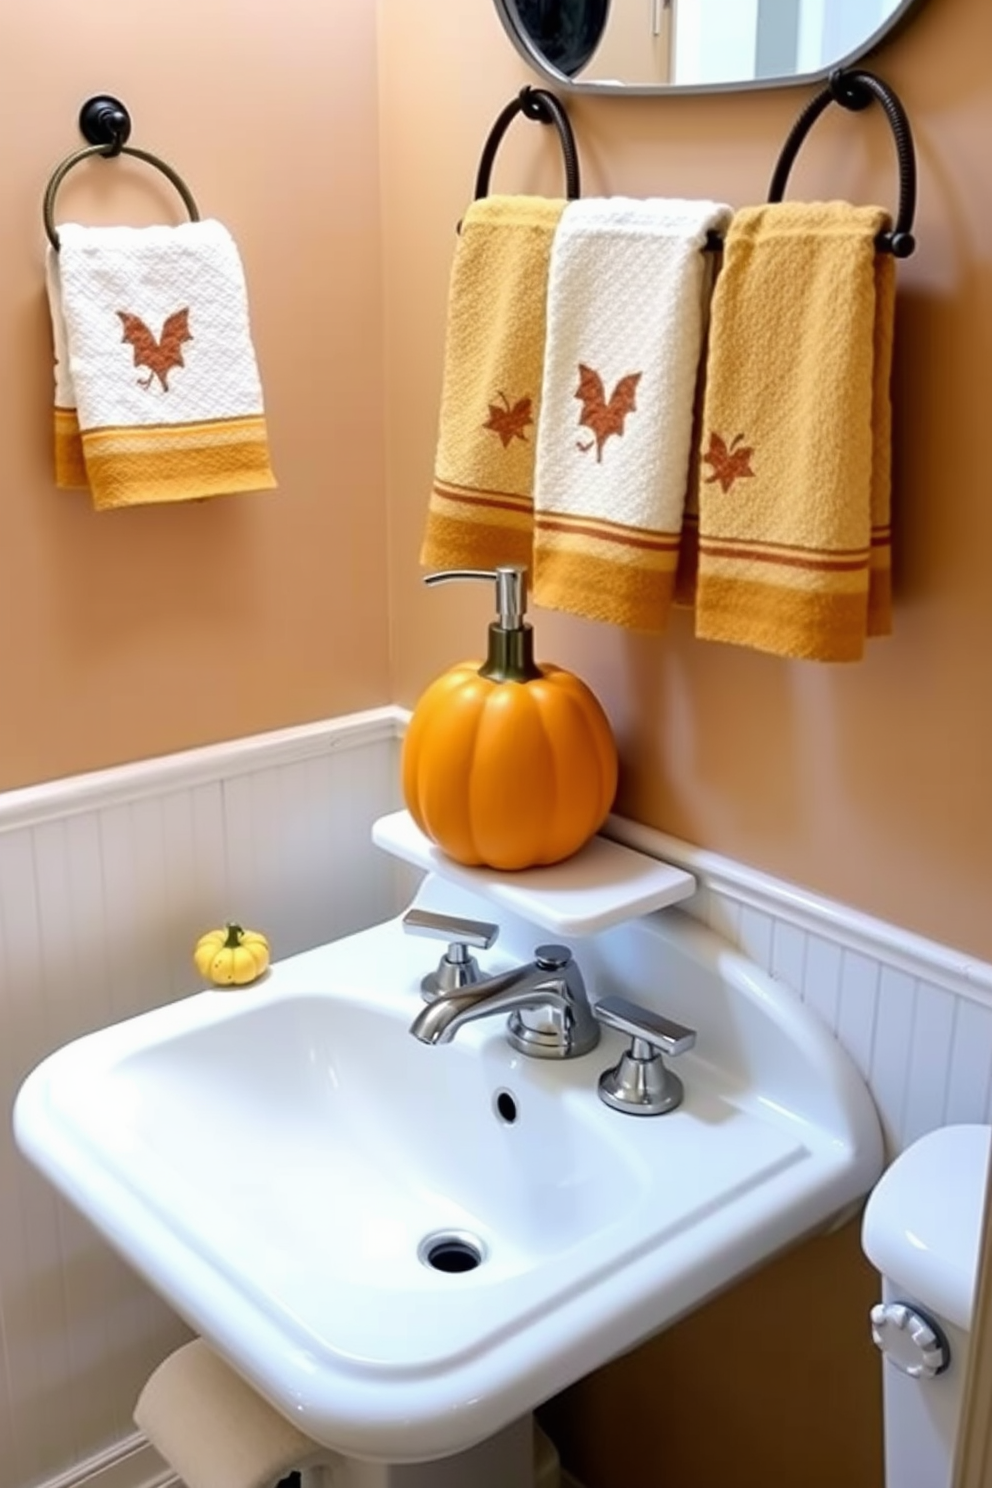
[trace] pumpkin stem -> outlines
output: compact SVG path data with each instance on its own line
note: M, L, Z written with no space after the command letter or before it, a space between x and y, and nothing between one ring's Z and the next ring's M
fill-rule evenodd
M235 948L241 944L244 934L243 928L239 925L233 922L229 922L225 924L226 936L222 949L231 949Z
M496 682L527 682L538 678L543 675L534 658L533 628L524 622L517 628L509 628L493 622L488 628L488 652L486 661L479 671L479 675Z

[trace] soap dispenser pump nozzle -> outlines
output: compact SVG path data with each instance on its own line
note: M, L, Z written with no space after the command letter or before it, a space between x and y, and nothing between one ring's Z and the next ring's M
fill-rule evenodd
M543 674L534 659L532 627L525 621L527 592L526 583L526 568L522 565L498 565L494 570L468 569L438 571L425 576L424 582L429 585L455 580L483 580L495 582L498 620L489 626L489 641L487 658L479 674L495 681L532 681Z

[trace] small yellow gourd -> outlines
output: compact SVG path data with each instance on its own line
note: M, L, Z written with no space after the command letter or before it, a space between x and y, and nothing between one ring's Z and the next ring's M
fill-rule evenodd
M194 961L201 975L217 985L247 985L263 974L269 965L270 951L266 938L259 933L244 929L236 923L227 923L223 928L212 930L200 937L194 950Z

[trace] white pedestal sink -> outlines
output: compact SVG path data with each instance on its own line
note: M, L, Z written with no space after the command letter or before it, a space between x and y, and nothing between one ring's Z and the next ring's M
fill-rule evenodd
M304 1476L302 1488L535 1488L533 1422L527 1417L496 1433L475 1447L443 1459L414 1464L390 1464L352 1458L337 1460L332 1467L314 1469Z
M882 1168L882 1142L872 1102L852 1063L798 997L678 910L664 910L573 943L592 998L619 993L698 1030L697 1047L678 1061L686 1100L673 1114L641 1119L613 1111L597 1098L597 1077L627 1046L611 1031L591 1054L564 1062L527 1059L508 1047L499 1018L471 1023L450 1044L427 1048L408 1035L433 947L404 934L399 919L276 964L264 981L241 991L206 991L83 1038L54 1054L29 1076L16 1101L15 1130L20 1147L196 1331L279 1412L342 1458L334 1488L487 1488L490 1461L494 1488L528 1488L530 1412L537 1404L676 1319L792 1241L829 1224L872 1187ZM501 941L479 959L493 972L528 959L547 933L519 915L500 912ZM423 907L479 919L494 918L488 899L430 875L416 898ZM475 1248L479 1263L464 1271L436 1269L431 1246L446 1239Z

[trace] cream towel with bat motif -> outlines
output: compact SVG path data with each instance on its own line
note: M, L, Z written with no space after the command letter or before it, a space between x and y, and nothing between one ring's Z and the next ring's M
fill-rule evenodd
M704 251L709 230L722 231L732 217L729 206L709 201L613 198L576 200L565 208L552 246L548 296L548 326L535 471L535 602L544 606L638 630L658 632L665 628L673 595L692 440L694 398L712 278L713 255Z
M55 347L55 461L58 486L89 487L96 509L182 500L274 487L258 369L250 335L247 295L240 257L228 230L214 220L172 226L95 228L63 223L59 229L60 251L48 250L47 281Z

